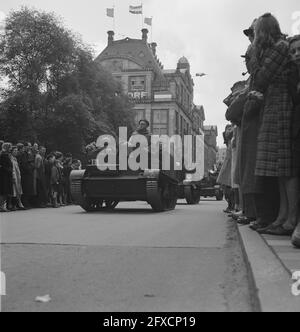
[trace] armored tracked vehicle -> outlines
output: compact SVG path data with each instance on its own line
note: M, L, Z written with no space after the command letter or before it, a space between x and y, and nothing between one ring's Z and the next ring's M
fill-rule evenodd
M72 197L76 204L80 205L85 211L90 212L96 211L111 210L115 209L119 202L130 201L144 201L148 203L155 212L161 212L174 210L177 204L178 186L178 182L174 173L160 170L153 170L149 169L137 171L121 171L116 164L116 170L111 170L101 171L97 166L96 160L93 160L85 170L77 171L73 171L70 177Z

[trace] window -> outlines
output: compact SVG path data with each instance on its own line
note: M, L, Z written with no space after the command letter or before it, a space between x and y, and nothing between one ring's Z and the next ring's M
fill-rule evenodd
M143 76L137 76L133 77L130 77L129 80L129 90L132 91L145 91L145 77Z
M176 135L179 134L180 130L179 125L179 115L177 111L175 111L175 133Z
M135 119L136 124L138 124L140 120L145 119L145 110L136 110L136 114Z
M182 138L184 134L185 119L184 121L182 114L180 117L181 121L180 122L180 131Z
M168 135L169 114L168 110L153 110L153 126L152 131L154 135Z

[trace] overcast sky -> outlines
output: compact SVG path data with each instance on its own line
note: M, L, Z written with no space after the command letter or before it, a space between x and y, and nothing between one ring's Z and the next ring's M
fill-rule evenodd
M184 55L189 59L193 76L198 72L206 72L207 76L200 78L194 78L195 84L195 104L204 104L206 115L206 124L217 125L219 129L219 144L222 145L222 132L226 124L224 116L226 108L222 101L229 93L234 82L243 79L242 73L247 70L240 55L244 54L248 44L247 38L243 35L242 30L249 27L254 18L266 12L271 12L277 16L284 32L291 35L294 31L300 33L300 0L294 0L164 0L143 0L144 16L153 17L153 41L158 42L158 55L166 69L176 68L177 60ZM127 37L141 38L142 19L140 15L133 15L128 12L129 5L139 5L141 0L88 0L84 1L76 0L2 0L0 4L0 21L11 10L17 9L24 5L48 11L52 11L61 17L67 27L80 34L85 42L91 44L100 53L107 44L107 30L113 29L113 20L106 16L106 8L110 8L115 4L116 16L116 40Z

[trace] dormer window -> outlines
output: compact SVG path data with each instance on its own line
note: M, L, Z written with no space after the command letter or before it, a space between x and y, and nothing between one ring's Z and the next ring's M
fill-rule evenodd
M129 78L129 84L131 91L145 91L145 76L134 76Z

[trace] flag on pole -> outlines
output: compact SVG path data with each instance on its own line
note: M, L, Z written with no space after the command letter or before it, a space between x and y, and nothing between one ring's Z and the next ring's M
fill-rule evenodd
M143 6L141 5L137 6L130 6L129 8L129 12L133 14L143 14Z
M144 22L146 24L150 26L152 26L152 16L151 18L147 17L145 17Z
M108 18L109 17L114 18L114 8L108 8L106 10Z

